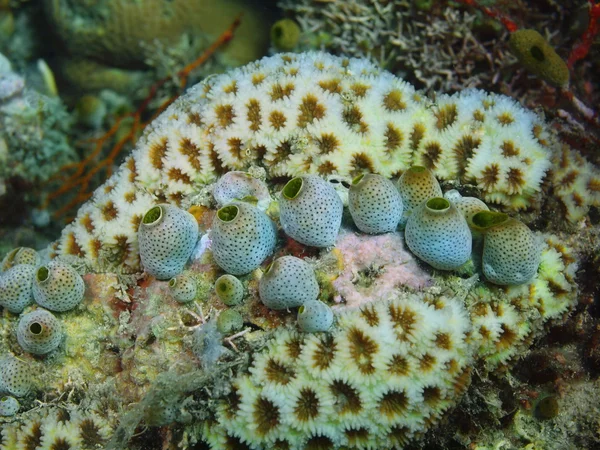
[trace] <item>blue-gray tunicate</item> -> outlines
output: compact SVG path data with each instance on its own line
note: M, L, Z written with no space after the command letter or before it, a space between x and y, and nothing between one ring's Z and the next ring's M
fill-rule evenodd
M349 189L348 208L355 224L360 231L370 234L377 234L395 231L402 215L403 207L402 199L396 187L389 179L377 174L361 174L354 179Z
M198 224L194 216L188 212L170 204L160 204L147 211L143 217L138 230L138 237L141 262L146 272L160 280L167 280L182 272L194 249L198 239Z
M437 269L444 270L455 270L468 261L471 255L472 245L472 237L467 222L463 216L452 203L442 197L435 197L425 201L419 206L413 210L407 221L405 231L405 239L408 247L417 257Z
M320 247L334 246L341 224L343 209L343 204L335 189L318 175L307 175L294 178L287 183L280 194L279 200L281 225L287 235L305 245Z
M263 212L252 205L241 202L235 202L227 205L218 210L213 221L211 235L212 242L211 247L215 261L222 269L231 274L236 275L246 274L259 267L262 262L273 252L276 241L276 230L273 221Z
M301 259L293 256L283 256L273 261L261 278L259 284L259 293L261 301L270 309L279 310L292 308L300 306L308 301L316 299L319 293L319 286L313 269L308 263Z
M333 322L333 313L330 307L321 301L317 300L313 300L303 304L299 309L297 317L298 325L301 331L314 333L315 332L324 332L329 330Z

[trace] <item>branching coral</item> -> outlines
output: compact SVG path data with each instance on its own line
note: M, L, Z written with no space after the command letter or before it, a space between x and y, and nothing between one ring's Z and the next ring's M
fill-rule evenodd
M474 34L473 29L477 17L471 13L448 8L441 13L428 10L421 11L411 2L405 0L383 1L370 1L358 0L315 3L308 0L301 1L285 0L278 4L286 12L293 15L300 25L303 33L298 47L303 50L324 48L333 53L357 57L367 57L393 72L418 80L424 87L445 91L467 87L477 87L490 80L501 67L512 63L513 58L503 52L501 40L484 42Z

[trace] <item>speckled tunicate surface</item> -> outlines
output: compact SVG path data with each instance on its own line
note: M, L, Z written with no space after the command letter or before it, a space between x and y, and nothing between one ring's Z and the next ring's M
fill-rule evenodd
M54 350L59 346L63 336L62 326L58 319L48 311L43 309L36 310L22 315L18 322L17 331L17 339L21 347L27 352L38 355L42 355L50 352Z
M26 307L33 303L32 285L36 270L34 266L29 264L18 264L13 266L5 272L0 273L0 304L9 311L13 313L20 313Z
M439 197L434 197L413 210L406 223L405 236L406 242L410 250L420 259L440 270L454 270L466 263L471 254L472 244L472 236L467 223L463 216L451 202ZM438 203L444 208L430 208Z
M215 291L218 297L225 305L232 306L236 305L242 302L244 295L244 287L242 282L236 277L230 274L224 274L215 281Z
M190 257L198 239L198 225L193 215L171 204L160 204L150 210L144 217L139 227L138 238L142 264L147 272L159 279L169 279L179 274ZM149 213L156 208L160 208L160 216L148 223L144 222Z
M292 256L282 256L274 261L260 280L259 285L259 293L261 301L270 309L279 310L292 308L300 306L308 301L316 300L319 292L319 286L317 282L313 268L306 262L299 258Z
M403 210L403 206L402 199L396 187L391 181L386 178L376 174L366 174L358 181L355 180L350 186L348 196L348 207L354 221L359 230L366 233L373 234L383 233L395 230L400 220Z
M7 392L14 396L19 397L25 396L31 390L33 383L33 376L32 367L27 363L11 355L7 355L0 360L0 391Z
M537 271L540 260L541 245L528 227L518 220L510 218L506 222L492 227L484 232L484 244L482 260L483 272L487 279L493 283L503 285L518 285L530 281Z
M85 291L85 285L82 278L73 267L57 260L54 260L43 266L38 269L33 280L33 295L37 304L51 311L63 312L74 308L82 301Z
M292 180L284 188L279 199L281 224L287 235L303 244L318 247L334 246L341 223L343 208L342 202L334 188L318 175L306 175ZM295 191L293 198L286 196L286 188L293 183L297 183L301 180L300 188Z
M211 247L214 258L218 265L230 274L237 275L245 274L255 269L273 252L276 238L274 223L266 214L250 204L239 202L222 207L216 214L212 225L211 238L212 242ZM225 221L219 217L220 212L223 217L227 216Z

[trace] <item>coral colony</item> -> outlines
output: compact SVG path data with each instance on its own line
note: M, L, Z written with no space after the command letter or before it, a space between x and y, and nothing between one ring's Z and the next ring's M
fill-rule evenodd
M0 449L126 448L140 426L178 425L171 438L186 449L201 441L213 449L398 449L419 438L454 406L469 387L474 363L491 372L502 368L527 348L547 322L562 318L575 304L577 254L557 236L537 232L515 216L521 211L539 211L542 199L551 196L562 208L565 223L575 223L600 203L600 173L580 155L557 139L541 118L506 96L471 90L426 99L409 84L365 61L316 53L278 54L206 80L188 91L149 125L134 151L81 209L46 256L22 247L7 254L1 266L0 301L7 311L1 343L4 356L0 364L1 414L20 418L3 426ZM62 402L49 405L40 399L60 397Z

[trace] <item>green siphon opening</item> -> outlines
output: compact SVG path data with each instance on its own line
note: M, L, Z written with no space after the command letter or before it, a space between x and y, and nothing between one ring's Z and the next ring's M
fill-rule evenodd
M237 206L233 205L227 205L229 206L225 206L218 210L217 214L218 218L224 222L229 222L235 219L237 216L239 212L239 208Z
M8 401L8 397L4 396L0 399L0 402L6 402Z
M508 220L509 216L506 214L497 212L489 211L480 211L472 216L471 220L474 225L480 228L489 228L502 223Z
M279 39L283 36L283 28L281 24L275 24L272 29L272 36L274 40Z
M542 62L546 59L544 54L541 48L535 45L530 48L530 53L532 57L538 61Z
M352 185L356 185L364 178L364 174L358 174L352 181Z
M422 166L412 166L407 170L413 173L420 173L425 171L426 169L427 171L426 167Z
M175 287L176 283L177 285L177 280L174 276L174 278L171 278L168 284L171 288Z
M285 198L289 200L296 198L300 191L303 185L303 181L301 177L297 177L289 181L284 187L282 193Z
M301 307L300 305L299 311L298 309L299 314L303 314L303 313L305 309L304 305L302 305Z
M30 332L35 335L37 335L41 334L43 328L41 324L37 322L33 322L29 327Z
M150 224L156 222L162 215L162 208L159 206L155 206L146 212L143 218L142 222L145 224Z
M49 277L49 272L47 267L45 266L43 266L39 268L36 275L37 279L39 282L43 282L47 280Z
M426 204L426 205L429 209L437 211L441 211L446 209L450 207L450 202L446 199L442 197L436 197L429 199Z
M229 289L229 283L226 281L228 280L220 280L215 288L219 291L223 293L227 292Z

